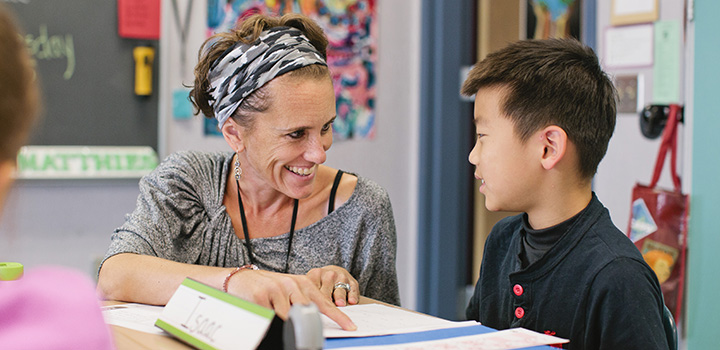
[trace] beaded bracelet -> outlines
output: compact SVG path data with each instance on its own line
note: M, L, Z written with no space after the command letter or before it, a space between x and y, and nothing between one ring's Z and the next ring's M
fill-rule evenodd
M247 264L236 268L226 276L226 277L223 284L223 292L228 292L228 286L230 278L238 272L245 269L258 270L257 266L253 264Z

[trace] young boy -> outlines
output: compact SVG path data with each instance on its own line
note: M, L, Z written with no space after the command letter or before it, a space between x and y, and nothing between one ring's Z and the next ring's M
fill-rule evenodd
M572 349L667 349L668 345L662 322L663 299L657 278L631 241L613 225L608 212L592 191L591 181L606 150L615 125L616 111L614 88L591 49L574 40L531 40L518 42L492 54L474 66L462 88L462 94L475 95L474 120L478 139L468 158L475 167L475 177L481 181L480 192L485 195L488 210L518 211L524 214L504 219L495 225L487 240L479 277L474 294L466 311L467 317L497 329L521 327L570 339L565 346Z

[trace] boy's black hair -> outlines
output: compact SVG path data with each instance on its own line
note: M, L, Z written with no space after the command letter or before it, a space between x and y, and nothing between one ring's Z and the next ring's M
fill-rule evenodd
M516 134L524 142L535 132L549 125L556 125L562 128L578 150L580 176L584 178L593 177L601 160L604 156L616 123L616 91L610 79L602 69L593 50L574 39L521 40L489 55L473 67L461 89L462 94L469 96L476 94L479 89L486 87L502 87L508 91L499 110L513 121Z

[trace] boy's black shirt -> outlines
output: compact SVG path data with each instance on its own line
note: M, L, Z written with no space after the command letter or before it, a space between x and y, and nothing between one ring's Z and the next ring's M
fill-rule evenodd
M614 226L607 210L593 194L590 204L576 218L568 230L544 256L524 269L521 265L523 214L504 219L494 226L487 240L479 278L474 294L466 311L468 319L476 320L487 326L498 329L521 327L570 339L570 343L564 346L570 349L667 349L668 345L662 322L663 299L659 285L654 273L644 261L638 250L625 235Z
M553 247L568 230L576 220L580 216L587 210L587 207L580 212L569 219L551 227L537 230L532 228L526 213L522 214L523 222L523 228L520 232L522 239L522 247L520 256L521 262L521 267L524 268L540 259L543 255Z

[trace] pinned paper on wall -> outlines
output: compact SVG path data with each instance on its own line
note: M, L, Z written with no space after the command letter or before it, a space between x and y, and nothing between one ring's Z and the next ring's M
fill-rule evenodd
M193 114L193 108L191 103L189 99L189 90L185 88L178 88L173 90L172 97L172 108L173 118L177 120L183 120L190 119Z
M118 32L121 37L126 38L153 40L158 40L160 36L160 0L118 0Z
M208 118L204 117L203 124L203 130L204 130L203 134L206 136L222 137L223 135L219 128L218 129L218 124L217 119L213 118Z
M680 103L680 70L681 66L680 62L681 46L681 26L679 21L668 20L655 22L654 45L653 93L653 103L663 104Z
M621 25L652 22L658 19L658 0L613 0L611 4L611 25Z
M653 64L653 25L648 24L646 25L639 25L608 28L605 32L604 65L608 67L619 68L636 67L649 66Z
M620 113L636 114L643 106L642 97L642 75L616 75L614 79L614 85L615 85L618 97L617 108L617 112Z
M527 9L526 38L531 39L570 38L580 39L581 31L581 14L582 0L527 0Z

